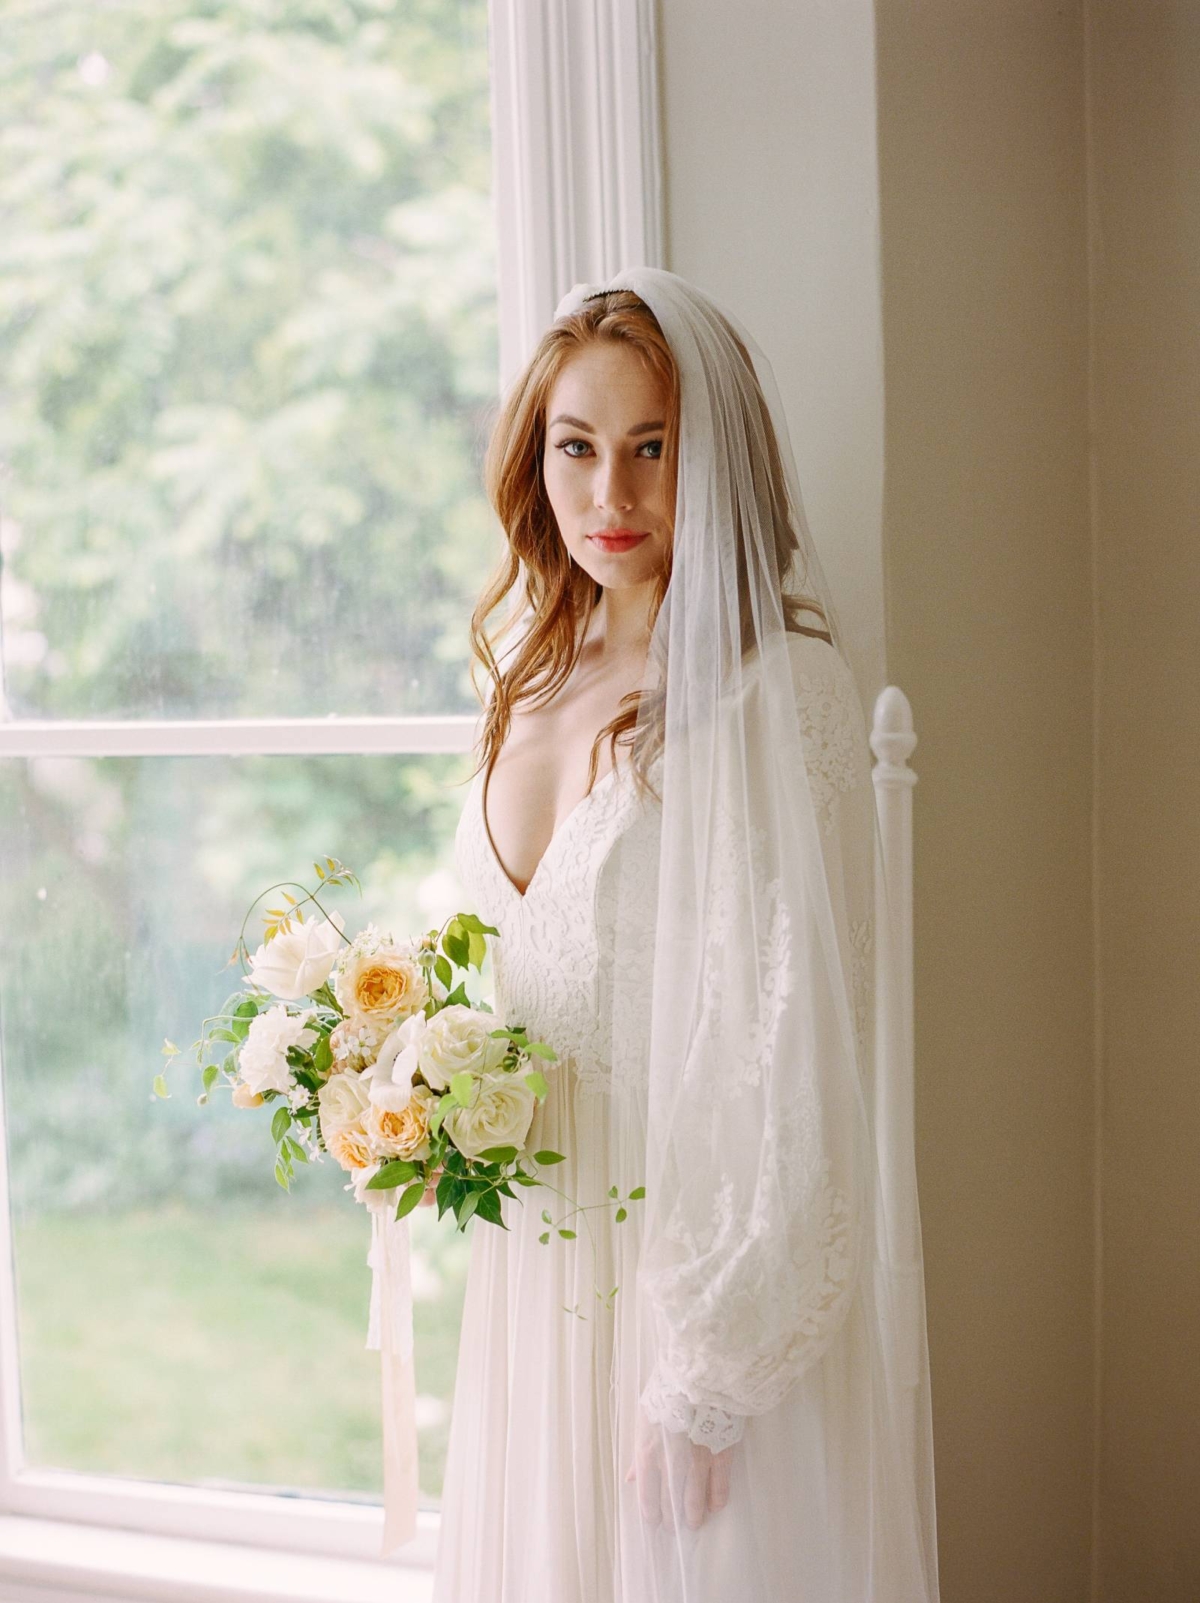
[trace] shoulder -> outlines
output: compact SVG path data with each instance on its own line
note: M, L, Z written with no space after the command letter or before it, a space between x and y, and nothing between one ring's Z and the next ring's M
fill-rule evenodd
M789 631L773 637L768 649L768 670L764 677L762 656L757 648L744 660L738 696L753 698L760 693L765 683L775 683L785 672L785 659L790 671L793 688L799 702L807 703L823 691L834 696L840 706L862 709L852 669L839 651L821 636Z

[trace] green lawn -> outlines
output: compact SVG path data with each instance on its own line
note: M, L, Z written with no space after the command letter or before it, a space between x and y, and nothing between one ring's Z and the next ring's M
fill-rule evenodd
M184 1482L230 1482L378 1496L380 1490L379 1355L364 1348L370 1285L368 1217L351 1203L314 1205L283 1196L269 1203L201 1212L180 1206L128 1213L46 1216L15 1227L25 1444L30 1465ZM431 1420L421 1428L421 1486L431 1504L440 1496L471 1226L465 1236L423 1208L412 1219L418 1407Z

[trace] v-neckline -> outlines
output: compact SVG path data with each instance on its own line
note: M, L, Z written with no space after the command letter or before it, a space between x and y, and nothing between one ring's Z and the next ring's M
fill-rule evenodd
M509 891L522 903L527 899L557 841L585 804L593 799L603 785L615 775L617 770L614 766L597 779L590 791L586 792L560 821L554 830L524 890L518 888L501 861L488 824L486 806L486 795L490 771L482 770L479 791L479 806L484 835L491 858Z

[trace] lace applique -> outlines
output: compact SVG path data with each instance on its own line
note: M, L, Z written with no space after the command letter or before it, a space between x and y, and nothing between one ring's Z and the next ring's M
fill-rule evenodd
M846 1303L854 1288L860 1256L860 1223L848 1197L832 1182L832 1161L825 1158L811 1175L806 1174L809 1145L799 1131L810 1121L805 1113L773 1122L766 1133L763 1169L771 1178L770 1187L786 1186L794 1195L784 1208L764 1200L764 1189L759 1186L748 1218L735 1207L732 1181L726 1181L711 1197L711 1215L696 1232L677 1222L668 1235L681 1247L682 1262L659 1291L670 1308L686 1310L686 1346L676 1340L675 1322L667 1315L661 1352L662 1387L669 1392L733 1401L746 1413L760 1413L778 1404L795 1379L820 1357L841 1325ZM711 1271L714 1260L722 1265L717 1276Z
M648 1419L675 1433L686 1433L692 1441L716 1453L734 1445L743 1436L744 1416L704 1403L693 1405L683 1393L671 1390L665 1385L659 1369L655 1369L642 1394L642 1409Z
M602 872L613 848L637 813L637 800L627 769L605 775L556 832L523 897L497 861L485 827L482 810L482 774L477 775L460 817L453 845L456 871L475 911L501 932L492 949L496 1010L506 1021L524 1023L532 1034L550 1043L558 1055L556 1071L570 1076L579 1094L604 1094L611 1089L611 1044L608 1008L601 1005L611 946L611 913L600 889ZM648 956L642 952L626 954L626 960L649 971Z
M713 869L705 925L707 936L704 966L702 1012L696 1028L697 1036L723 1039L726 1044L725 1075L731 1088L748 1088L761 1084L763 1063L774 1042L793 983L791 916L782 896L782 879L777 877L764 884L763 829L749 823L749 841L737 830L727 810L719 805L715 813L712 854ZM730 932L745 926L744 903L749 896L762 899L762 915L753 922L764 931L756 953L748 954L730 950ZM741 996L752 993L757 1008L752 1016L734 1021L732 1029L723 1025L723 1000L730 994ZM753 962L755 966L755 984L747 986L727 986L724 971L730 962Z
M861 770L859 735L862 715L852 677L841 658L835 656L836 666L821 669L795 668L794 673L798 706L806 748L807 765L814 806L828 835L833 832L836 822L833 805L838 793L851 790L859 781Z

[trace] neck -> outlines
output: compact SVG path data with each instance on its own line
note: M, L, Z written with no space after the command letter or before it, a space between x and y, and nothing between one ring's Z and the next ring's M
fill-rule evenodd
M585 641L606 656L617 656L633 652L645 653L649 642L649 612L654 590L654 580L616 588L604 587L588 624Z

